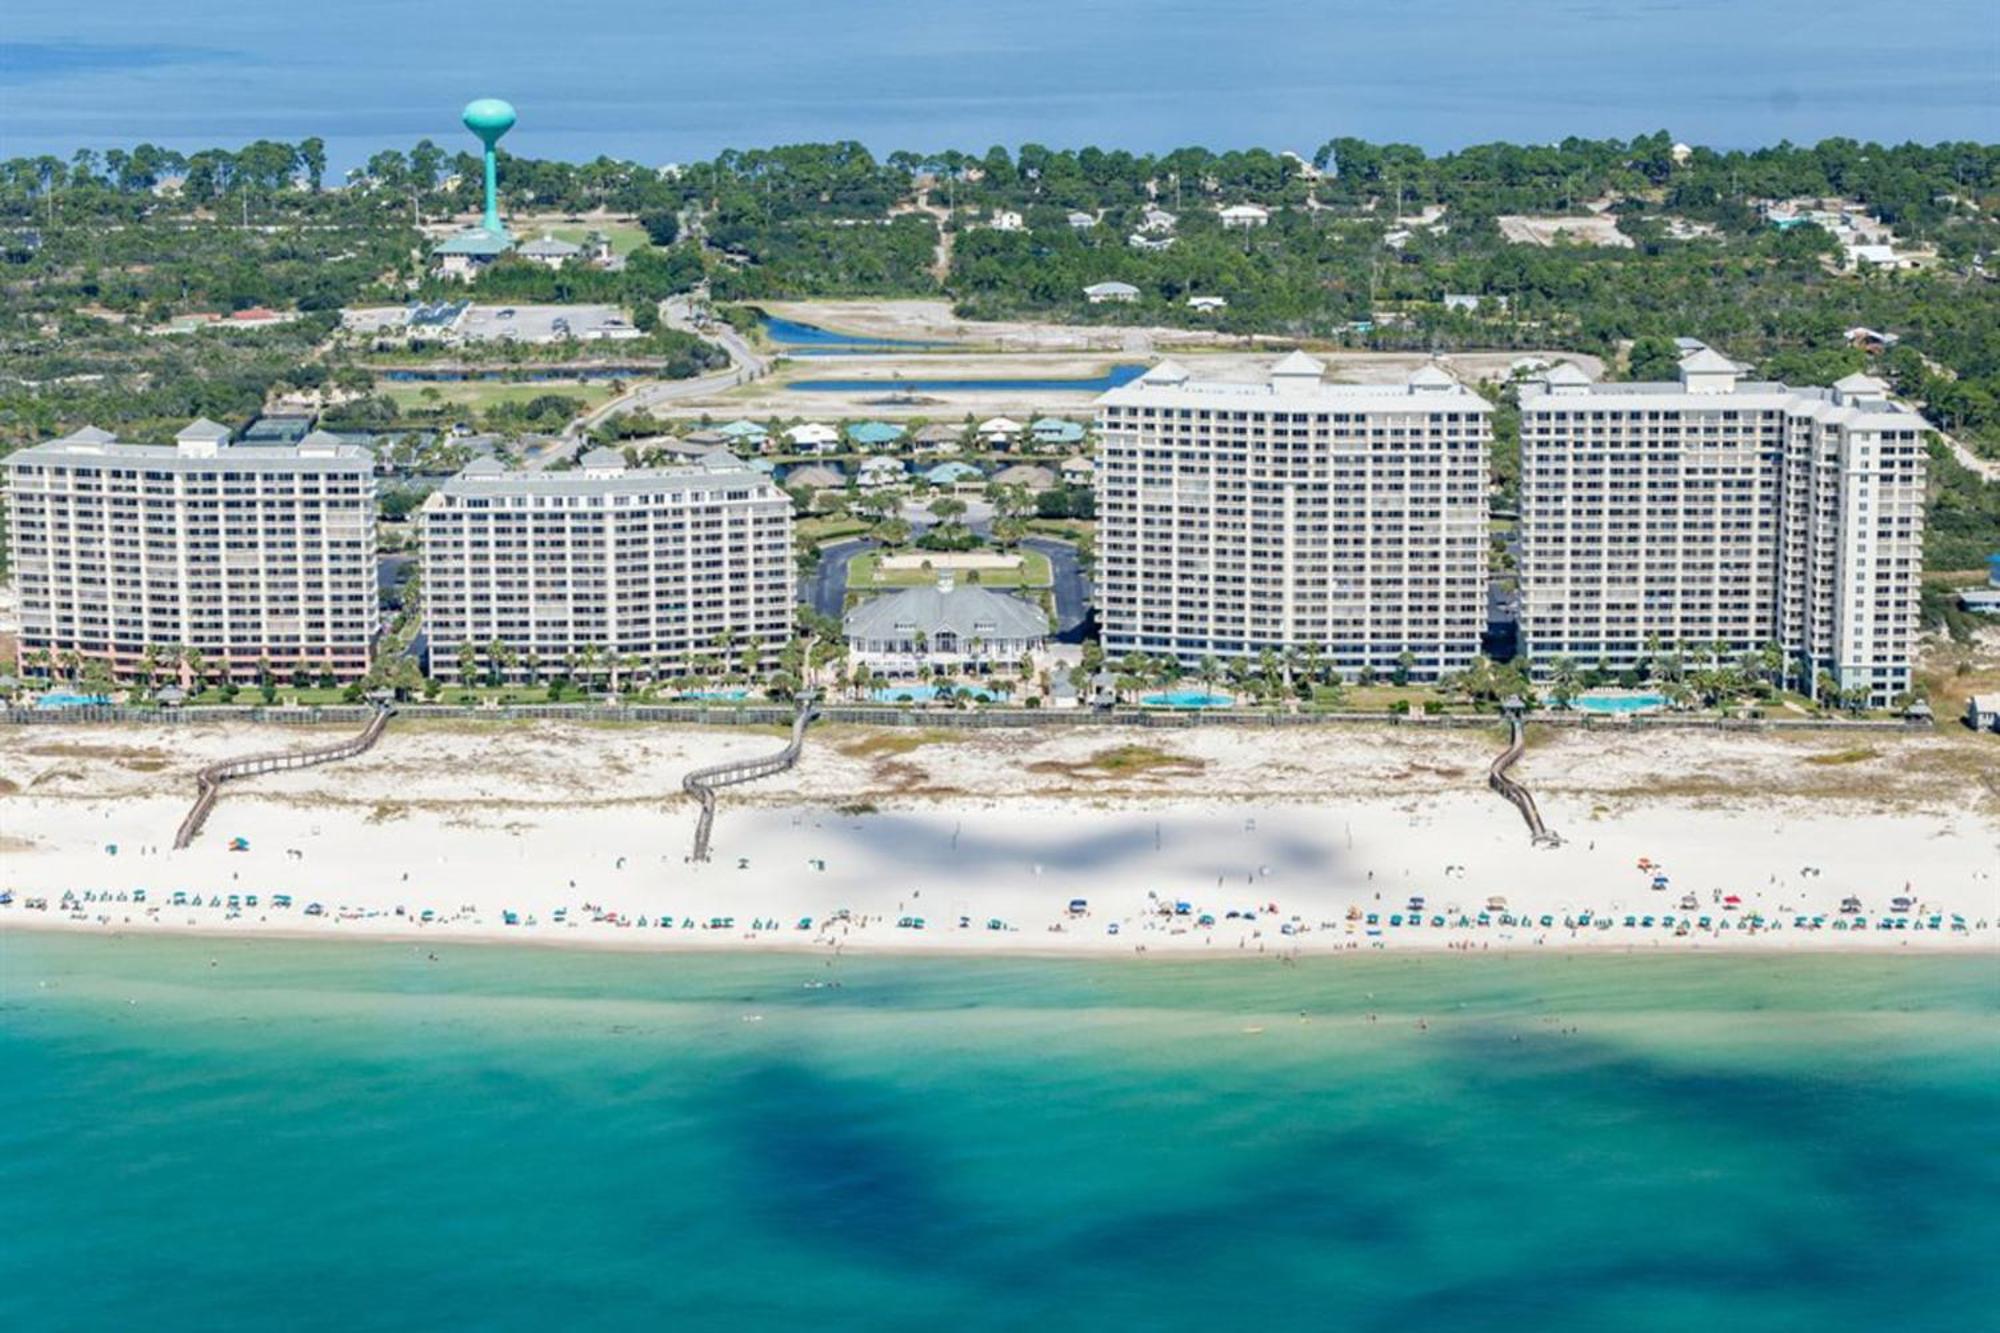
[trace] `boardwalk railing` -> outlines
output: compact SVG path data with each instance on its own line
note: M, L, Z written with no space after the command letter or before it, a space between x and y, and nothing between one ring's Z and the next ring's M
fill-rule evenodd
M1189 728L1206 727L1283 729L1361 725L1424 729L1487 728L1500 719L1490 712L1430 713L1420 717L1381 712L1287 712L1243 710L1172 711L1121 706L1114 710L1003 707L947 708L891 704L828 704L819 708L819 721L868 726L942 728ZM430 719L486 723L544 720L592 723L733 726L788 725L794 710L779 704L546 704L464 705L408 703L398 706L398 716L411 721ZM187 708L87 706L56 709L10 708L0 711L0 725L49 727L102 725L199 726L248 723L303 726L367 722L371 711L364 705L286 706L203 706ZM1536 725L1584 730L1648 730L1910 732L1935 725L1899 720L1795 717L1735 718L1672 715L1605 718L1578 713L1534 713Z
M801 755L806 728L819 715L810 695L802 695L793 721L790 741L783 750L769 755L725 762L692 771L683 778L683 789L698 800L701 807L692 854L693 861L708 861L717 789L762 779L790 769Z
M1561 838L1546 828L1533 797L1526 787L1508 776L1508 771L1525 752L1525 728L1520 717L1509 717L1511 732L1508 746L1493 762L1489 769L1489 786L1518 808L1528 825L1533 842L1539 846L1558 846Z
M308 767L356 756L371 748L379 738L394 710L389 705L380 705L361 733L329 745L310 749L267 752L219 762L203 768L197 775L198 794L195 803L183 820L175 836L174 846L176 850L188 847L201 830L218 799L220 787L224 782L265 773Z

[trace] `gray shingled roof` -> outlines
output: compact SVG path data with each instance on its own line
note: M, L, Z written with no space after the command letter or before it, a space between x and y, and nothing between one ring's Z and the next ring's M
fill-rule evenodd
M977 586L959 585L945 591L935 586L914 588L877 597L858 606L844 617L843 630L848 639L896 639L920 631L933 642L941 632L953 632L962 640L1043 638L1049 631L1048 619L1039 608L1019 598Z

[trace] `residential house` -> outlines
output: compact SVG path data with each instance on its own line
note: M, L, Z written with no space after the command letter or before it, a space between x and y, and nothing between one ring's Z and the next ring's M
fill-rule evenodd
M1116 303L1129 303L1137 300L1140 294L1139 289L1133 285L1120 281L1106 281L1086 286L1083 290L1089 304Z
M1902 271L1919 267L1917 256L1897 252L1890 244L1856 244L1845 247L1846 267L1858 271L1864 264L1870 267L1887 271Z
M1059 469L1062 482L1065 486L1089 487L1093 484L1095 473L1095 464L1089 457L1077 456L1063 460Z
M823 464L808 464L792 468L783 476L782 483L787 489L805 487L817 491L845 489L847 479L839 470Z
M1002 469L992 477L992 482L997 485L1021 486L1032 492L1039 492L1053 489L1057 481L1055 473L1045 466L1032 464L1018 464Z
M503 232L490 231L483 227L473 227L442 242L433 251L436 275L470 282L515 246L512 238Z
M560 269L583 254L583 247L569 242L563 241L545 233L540 238L519 244L514 253L525 259L551 269Z
M768 432L761 424L745 419L739 419L722 426L718 432L729 447L749 449L761 448L768 438Z
M903 438L905 431L904 426L872 420L849 426L847 433L850 440L865 448L881 448L895 443Z
M1093 228L1097 223L1096 217L1090 213L1079 211L1072 211L1067 216L1068 225L1073 229L1081 231Z
M1968 726L1978 731L2000 731L2000 693L1974 695L1968 698L1965 719Z
M948 488L955 488L966 482L983 483L984 475L979 467L965 462L953 460L939 463L924 471L922 475L924 480L931 485Z
M1081 444L1087 432L1082 424L1072 420L1045 416L1032 423L1031 430L1033 440L1036 445L1044 447L1059 447Z
M1188 297L1185 304L1189 309L1203 313L1212 313L1226 308L1228 303L1225 297L1210 295L1197 295Z
M864 490L873 490L902 484L908 479L905 465L901 460L885 455L875 455L862 462L856 483Z
M1260 228L1268 224L1270 216L1269 210L1255 203L1240 203L1221 208L1218 213L1223 228L1243 229Z
M918 452L936 455L947 455L959 452L966 432L964 426L943 422L933 422L925 425L918 429L913 438Z
M1879 355L1899 344L1901 339L1899 334L1880 331L1863 326L1856 326L1845 331L1844 338L1849 344L1865 351L1871 355Z
M840 447L840 432L834 427L825 423L809 422L796 425L783 432L784 437L795 452L817 454L835 451Z
M1007 232L1018 232L1024 230L1025 226L1021 213L1012 211L995 209L992 214L990 224L991 229Z
M995 417L980 423L976 431L979 443L988 449L1005 450L1012 446L1024 429L1020 423L1006 417Z

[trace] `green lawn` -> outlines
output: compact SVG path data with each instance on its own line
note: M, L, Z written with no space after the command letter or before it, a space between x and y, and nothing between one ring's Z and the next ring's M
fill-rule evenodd
M868 551L854 558L848 566L848 587L850 592L874 589L927 586L935 583L938 575L934 570L900 570L885 574L878 569L880 551ZM958 571L958 582L993 588L1045 587L1052 585L1052 571L1047 557L1036 551L1024 550L1017 553L1022 559L1021 565L1012 571Z
M545 231L557 239L580 245L591 230L602 231L609 239L614 255L627 255L650 244L649 237L643 228L635 223L606 223L602 224L561 224L538 229L535 234Z
M846 538L865 535L872 526L870 522L845 515L813 516L795 521L794 531L796 541L802 545L811 542L825 543Z
M388 397L403 411L417 411L443 406L480 411L505 403L524 403L547 394L580 400L588 410L610 400L615 391L609 384L601 382L576 383L480 381L428 382L378 382L375 391Z

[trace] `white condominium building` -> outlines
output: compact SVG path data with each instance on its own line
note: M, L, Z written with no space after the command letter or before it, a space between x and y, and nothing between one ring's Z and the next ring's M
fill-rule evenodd
M419 513L425 619L432 671L448 675L463 644L473 644L483 665L494 642L506 649L497 666L511 679L545 676L593 657L607 672L615 662L655 676L682 674L726 638L737 655L754 646L769 660L791 634L794 579L791 501L767 476L736 464L628 471L618 453L602 448L584 456L580 469L564 472L508 473L492 460L477 461L428 497Z
M1192 666L1205 657L1256 657L1267 649L1312 648L1351 678L1366 669L1427 679L1465 666L1477 655L1486 621L1487 503L1490 409L1485 400L1433 366L1396 385L1325 384L1321 362L1293 352L1257 382L1198 381L1169 361L1099 399L1097 583L1102 643L1108 654L1166 654Z
M1735 363L1703 348L1683 360L1679 383L1594 384L1571 366L1560 366L1522 391L1521 628L1525 650L1539 669L1564 656L1582 667L1631 668L1652 652L1690 647L1705 659L1718 642L1731 657L1775 644L1810 688L1827 672L1843 691L1865 689L1878 706L1909 689L1921 565L1927 422L1889 398L1881 381L1855 374L1826 389L1743 381Z
M265 664L281 676L304 670L349 679L365 674L378 621L373 455L318 432L291 446L230 444L228 428L200 419L181 431L172 446L129 444L93 427L6 457L11 559L20 601L22 652L101 659L118 675L131 675L151 658L168 677L175 652L191 651L218 675L253 681Z

